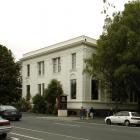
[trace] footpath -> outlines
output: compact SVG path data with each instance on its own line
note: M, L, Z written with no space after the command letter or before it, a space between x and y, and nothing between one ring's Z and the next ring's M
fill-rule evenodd
M90 123L96 123L103 124L104 122L104 118L102 117L95 117L94 119L88 118L80 119L80 117L74 117L72 116L64 117L52 116L54 117L50 116L47 118L54 119L63 120L68 121L72 121L83 122L87 123L85 122Z
M63 117L59 117L56 115L41 114L31 113L27 112L29 113L25 112L27 113L24 112L23 114L23 118L25 116L35 116L39 118L45 118L43 119L47 118L46 119L54 120L69 121L83 122L87 123L85 122L90 123L95 123L104 124L104 118L102 117L97 117L96 118L96 115L94 119L88 118L85 117L84 120L80 119L80 117L78 116L73 116Z

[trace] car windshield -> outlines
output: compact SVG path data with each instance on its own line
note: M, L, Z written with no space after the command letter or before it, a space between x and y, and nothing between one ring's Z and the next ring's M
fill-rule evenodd
M0 120L4 120L3 119L0 115Z
M5 106L1 107L1 110L16 110L16 108L12 106Z
M132 112L131 114L133 115L131 116L140 117L140 114L136 112Z

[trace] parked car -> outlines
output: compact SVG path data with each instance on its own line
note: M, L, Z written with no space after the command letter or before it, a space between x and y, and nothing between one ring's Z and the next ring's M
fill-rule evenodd
M121 111L119 112L118 112L115 114L111 116L106 117L105 119L105 123L108 124L122 124L126 126L128 126L132 124L138 125L139 123L140 125L140 117L139 113L135 112L125 111Z
M3 119L0 115L0 139L1 137L4 138L6 137L8 132L10 132L11 128L12 128L10 124L9 120Z
M0 116L1 116L6 119L11 120L20 120L22 117L22 113L15 108L15 107L7 105L0 105Z

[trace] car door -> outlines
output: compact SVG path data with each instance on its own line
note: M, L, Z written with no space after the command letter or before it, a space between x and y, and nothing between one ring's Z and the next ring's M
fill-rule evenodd
M120 117L120 123L122 124L126 121L124 120L128 120L129 116L129 112L127 111L123 111Z
M113 122L111 123L121 123L122 122L122 118L123 114L122 112L119 112L115 114L113 118Z
M114 114L111 118L111 122L114 123L118 123L119 122L120 114L122 113L118 112Z

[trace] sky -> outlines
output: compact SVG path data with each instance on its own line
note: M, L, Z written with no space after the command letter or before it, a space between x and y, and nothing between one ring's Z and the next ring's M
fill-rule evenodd
M102 33L104 22L105 15L101 14L103 7L103 0L0 0L0 44L5 46L11 50L16 60L20 60L23 56L23 54L42 48L64 41L78 36L85 35L93 38L97 40ZM122 11L124 8L124 4L128 2L128 0L107 0L116 6L116 9L110 8L111 12L114 11Z

